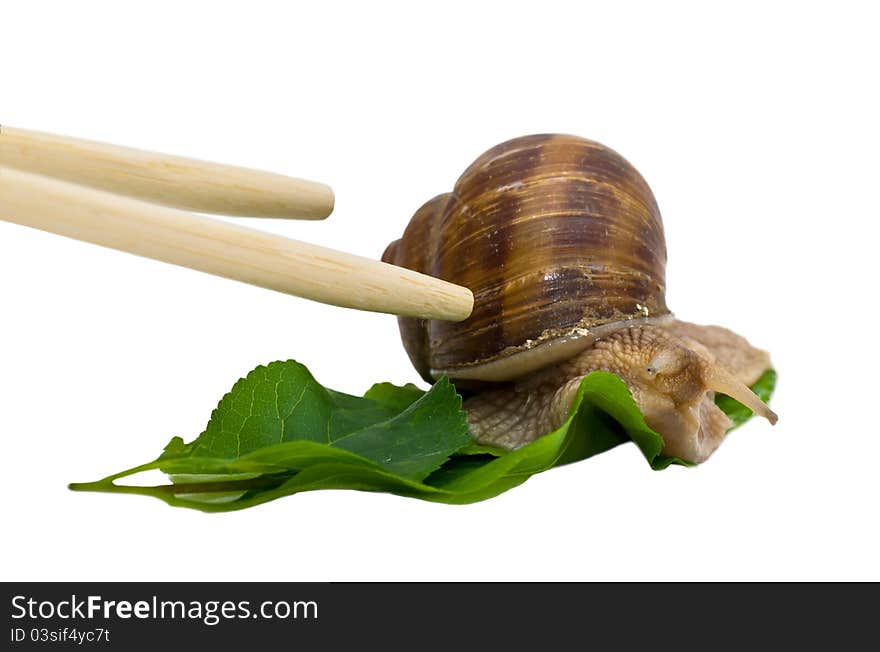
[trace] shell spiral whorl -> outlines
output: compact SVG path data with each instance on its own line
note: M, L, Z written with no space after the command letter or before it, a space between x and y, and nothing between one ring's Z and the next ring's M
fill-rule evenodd
M434 198L417 210L402 238L387 247L383 260L468 287L475 295L475 309L468 319L458 323L401 318L399 322L406 350L420 374L428 380L441 374L467 378L469 371L480 369L539 347L549 351L554 342L584 338L602 324L666 315L665 290L666 247L660 214L650 188L635 168L614 151L595 142L568 135L533 135L510 140L485 152L461 175L452 192ZM555 361L552 354L537 356L515 371L518 375Z

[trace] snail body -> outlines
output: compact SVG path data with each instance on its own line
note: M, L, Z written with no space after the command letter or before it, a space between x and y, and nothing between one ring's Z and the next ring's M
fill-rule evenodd
M513 449L557 428L567 415L581 378L595 369L614 372L628 385L648 424L664 437L666 454L698 462L713 452L732 424L714 404L714 391L727 394L774 422L776 417L748 388L769 366L769 356L728 330L676 321L665 303L666 248L661 217L652 192L640 174L622 156L598 143L573 136L536 134L508 141L485 152L461 175L452 192L434 197L415 213L401 239L388 245L382 260L468 287L474 293L475 307L470 317L461 322L400 318L399 323L404 346L418 372L429 382L445 375L474 392L464 403L472 433L479 442Z

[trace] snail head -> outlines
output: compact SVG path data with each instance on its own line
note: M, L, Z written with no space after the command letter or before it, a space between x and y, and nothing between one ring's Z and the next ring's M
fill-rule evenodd
M664 438L664 454L702 463L718 446L733 423L715 404L716 393L729 396L772 423L776 423L778 417L746 385L720 363L704 346L689 338L669 336L660 329L631 329L623 345L611 347L636 401L643 413L647 424ZM637 340L638 346L631 346Z

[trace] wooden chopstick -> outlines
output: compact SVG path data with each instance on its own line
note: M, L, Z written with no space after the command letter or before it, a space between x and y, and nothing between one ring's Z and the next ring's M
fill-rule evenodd
M257 230L18 170L0 167L0 219L255 285L339 306L427 319L464 320L473 309L473 295L468 289L386 263L300 242ZM74 162L71 158L60 167L75 176L82 176L73 169ZM50 172L51 165L47 162L43 169Z
M172 207L202 212L239 216L322 219L332 212L335 198L331 189L323 184L260 171L127 148L119 146L0 126L0 166L52 177Z

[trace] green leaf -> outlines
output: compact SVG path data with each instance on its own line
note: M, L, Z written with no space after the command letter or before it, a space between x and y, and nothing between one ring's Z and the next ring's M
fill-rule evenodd
M290 360L259 367L237 383L221 401L202 435L188 445L175 437L155 461L91 483L70 485L75 490L150 495L173 505L208 511L227 511L241 509L300 492L321 489L349 489L387 492L431 501L458 504L488 499L521 484L534 474L595 455L627 441L634 441L653 468L660 469L685 461L660 455L663 439L647 426L623 381L611 374L597 371L583 379L567 421L558 429L513 452L479 446L469 437L459 395L444 377L426 393L412 385L399 387L386 383L376 384L361 398L328 390L317 383L305 367ZM173 484L150 487L119 485L116 481L135 473L158 468L171 476ZM734 401L719 396L718 403L738 425L751 414ZM775 384L775 372L769 371L755 384L755 391L766 401Z
M365 397L374 401L396 412L404 410L417 400L423 396L425 392L412 384L408 384L402 387L396 386L390 383L376 383L366 392Z
M260 451L265 459L265 450L282 443L311 441L357 454L407 478L421 479L437 468L454 452L469 441L465 417L460 408L460 400L451 384L445 379L435 384L431 391L414 401L402 398L414 398L411 386L402 388L383 387L379 394L383 401L351 396L326 389L318 383L304 366L293 360L259 367L238 382L216 408L205 431L189 447L174 439L167 447L161 459L184 458L188 460L186 473L204 473L202 459L211 461L248 459L248 454Z

